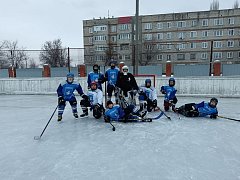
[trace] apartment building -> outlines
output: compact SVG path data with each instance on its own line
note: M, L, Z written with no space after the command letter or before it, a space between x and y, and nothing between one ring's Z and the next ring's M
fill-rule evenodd
M193 62L197 61L207 62L217 60L231 62L240 61L240 8L236 9L231 9L207 11L176 13L166 14L148 15L140 16L139 19L140 28L139 37L140 42L139 65L153 65L160 64L166 61ZM135 17L119 17L117 18L102 18L83 21L84 47L85 48L84 55L85 64L91 65L95 63L102 64L106 64L111 58L116 60L119 62L124 61L127 65L132 65L135 57Z

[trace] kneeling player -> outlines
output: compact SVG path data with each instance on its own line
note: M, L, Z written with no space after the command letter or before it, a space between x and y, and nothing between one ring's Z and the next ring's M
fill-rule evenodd
M151 81L150 79L146 79L145 82L145 86L139 88L139 96L140 110L142 110L147 107L147 111L150 112L153 110L159 110L159 107L157 107L157 93L155 88L151 86Z
M83 93L81 85L78 83L74 82L74 74L72 73L68 73L67 75L67 79L65 82L60 84L57 90L58 98L58 121L61 121L62 119L62 115L64 111L66 105L66 101L69 101L70 105L71 105L73 114L75 118L78 118L77 106L77 102L74 93L74 91L77 90L77 91L83 98L87 96Z
M90 86L91 89L88 92L87 97L82 100L81 100L80 104L82 108L83 112L84 113L80 115L81 118L88 117L88 108L89 106L92 111L93 109L93 116L97 119L101 118L102 114L104 110L103 105L103 94L101 90L97 88L97 84L96 82L92 82Z
M218 101L216 98L212 98L209 103L202 101L202 102L198 104L192 103L186 104L176 109L176 110L178 113L183 115L187 117L201 117L210 116L210 118L212 118L216 119L218 115L218 111L216 105L217 107Z

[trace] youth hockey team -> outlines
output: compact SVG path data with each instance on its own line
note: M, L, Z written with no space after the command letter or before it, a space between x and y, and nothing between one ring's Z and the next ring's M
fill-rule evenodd
M66 81L60 84L57 89L58 99L58 121L62 121L62 117L67 101L71 105L73 116L78 119L77 102L74 92L76 90L81 97L80 105L83 113L80 116L80 118L86 118L89 114L89 108L93 115L97 119L104 117L105 122L116 121L120 121L127 122L132 119L144 119L147 113L153 111L159 111L160 109L157 104L157 90L153 87L150 79L146 79L144 86L138 86L136 81L134 75L129 72L128 66L123 66L121 73L114 60L110 64L110 68L106 70L105 74L100 72L100 68L96 63L93 67L93 71L88 74L87 82L88 86L88 92L84 93L80 84L74 80L74 73L68 73ZM190 103L183 105L178 108L175 107L178 101L176 94L177 90L175 87L175 78L170 78L168 83L169 84L161 87L160 92L165 95L163 105L165 111L169 111L171 107L173 112L189 117L203 117L208 116L211 118L217 118L218 114L217 106L218 102L217 98L212 98L210 102ZM103 100L102 84L106 82L107 84L107 101L104 109ZM137 107L135 98L138 93L139 105L141 107ZM115 97L115 104L111 101L113 94Z

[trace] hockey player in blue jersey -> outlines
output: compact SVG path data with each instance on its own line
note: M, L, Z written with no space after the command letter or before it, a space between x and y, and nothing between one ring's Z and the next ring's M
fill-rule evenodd
M162 86L160 92L161 90L162 94L165 94L164 99L164 110L167 111L168 111L171 106L172 108L172 110L175 111L175 106L178 100L177 99L175 93L176 95L177 90L174 88L175 84L175 80L174 78L170 78L169 81L169 85L167 86Z
M82 98L86 98L86 96L83 92L82 88L80 84L76 82L74 82L74 74L72 73L68 73L67 76L67 80L59 85L57 90L58 98L58 121L61 121L62 119L62 115L64 111L66 105L66 101L68 101L70 104L71 105L73 114L75 118L78 118L77 105L77 101L75 97L74 92L76 89L79 94L80 94Z
M153 110L159 110L159 107L157 107L157 94L156 89L152 86L151 85L151 81L150 79L146 79L145 82L145 86L140 86L139 89L139 100L140 108L141 110L145 108L147 108L147 111L150 112Z
M186 104L176 109L176 112L183 115L187 117L201 117L210 116L208 117L212 118L216 119L218 115L218 111L216 105L217 107L218 101L219 100L215 98L211 98L210 102L205 102L203 101L200 103L199 104L193 103Z
M144 118L145 114L146 116L146 111L142 111L138 109L137 108L137 107L133 105L129 105L125 107L127 108L123 108L118 105L113 105L113 102L111 101L107 101L106 108L107 106L107 109L105 113L104 118L105 122L116 121L122 121L126 122L131 119L139 119Z
M110 66L109 70L108 68L105 74L105 80L108 81L107 86L107 99L110 100L111 100L112 94L114 90L115 93L115 86L116 84L119 71L119 68L116 67L116 62L112 61L110 63L111 68ZM117 100L116 98L116 104L117 102L118 104ZM116 97L116 95L114 96Z
M102 115L104 111L103 104L103 94L101 90L97 88L97 82L93 81L90 86L91 89L89 90L87 94L87 98L83 99L80 103L83 112L84 113L80 115L80 118L83 118L88 117L88 107L90 107L90 110L93 110L93 116L97 119L101 118Z
M88 87L90 90L91 82L95 81L96 83L97 81L98 89L102 90L102 83L104 83L104 74L100 72L100 67L96 64L94 65L93 66L93 71L91 71L88 75L87 84L88 82Z

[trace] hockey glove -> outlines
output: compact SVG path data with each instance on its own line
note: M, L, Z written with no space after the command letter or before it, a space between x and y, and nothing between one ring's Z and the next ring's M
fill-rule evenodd
M84 94L81 96L82 98L87 100L88 98L88 96Z

